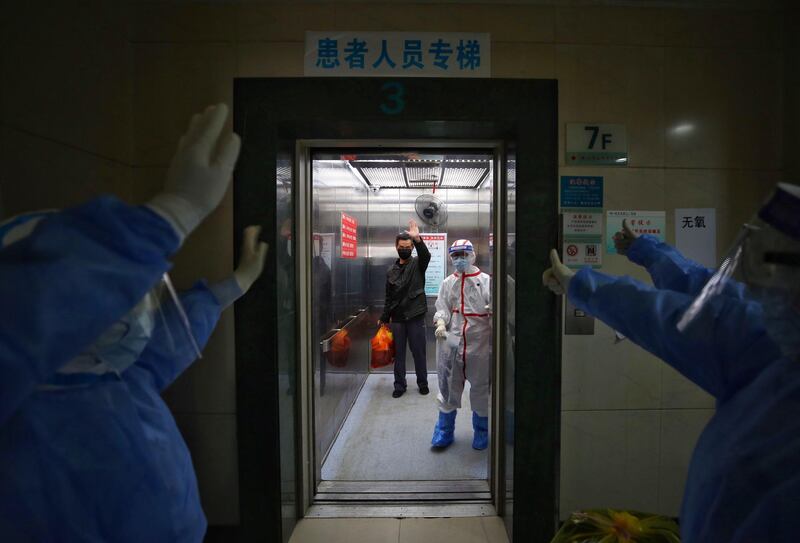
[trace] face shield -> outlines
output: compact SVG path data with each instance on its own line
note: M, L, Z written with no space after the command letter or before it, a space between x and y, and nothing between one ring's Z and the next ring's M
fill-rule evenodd
M193 335L188 317L168 274L165 273L156 285L125 315L106 330L87 348L58 371L59 375L82 374L100 375L113 372L118 374L134 364L156 332L161 343L160 347L168 352L193 351L197 357L201 357L199 346ZM41 222L56 211L50 210L16 216L0 224L0 251L29 236ZM83 381L72 379L60 379L56 376L54 384L75 384Z
M137 305L105 331L80 354L58 371L62 374L86 373L90 374L121 373L137 361L152 338L158 336L159 348L176 355L188 349L201 359L199 346L192 333L189 320L169 276L165 273L161 279L140 301Z
M717 271L710 279L679 321L678 327L682 332L703 315L705 307L721 297L732 296L743 297L759 302L763 309L765 326L772 340L781 347L784 354L795 359L800 358L800 186L781 183L756 215L742 227L733 245Z
M458 240L453 243L449 249L449 256L452 264L458 273L466 273L474 264L476 260L476 256L473 245L469 240Z

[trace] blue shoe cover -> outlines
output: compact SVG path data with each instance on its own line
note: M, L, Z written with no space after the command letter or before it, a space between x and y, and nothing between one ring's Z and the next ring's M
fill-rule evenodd
M440 411L438 420L434 430L431 443L433 447L440 448L444 448L453 443L454 439L455 419L456 419L457 411L455 410L449 413L444 413Z
M474 436L472 446L475 450L483 450L487 448L489 439L488 430L488 417L482 417L473 411L472 423L473 423Z

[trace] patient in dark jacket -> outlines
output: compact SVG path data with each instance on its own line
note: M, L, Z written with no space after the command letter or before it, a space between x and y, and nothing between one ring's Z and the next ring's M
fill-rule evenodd
M425 274L432 255L421 238L417 224L414 220L410 220L408 230L396 236L396 247L399 257L387 272L385 306L379 324L390 323L396 348L394 372L395 376L393 398L399 398L406 390L406 342L410 348L413 356L418 386L421 394L428 394L425 327L424 322L427 311L427 301L425 293ZM417 250L417 257L411 257L413 247Z

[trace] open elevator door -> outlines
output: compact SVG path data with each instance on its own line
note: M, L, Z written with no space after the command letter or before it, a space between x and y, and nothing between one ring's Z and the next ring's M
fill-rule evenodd
M508 186L503 163L504 151L502 141L298 141L298 187L309 188L298 196L298 220L307 234L298 234L298 268L309 271L301 280L306 286L299 289L307 317L300 316L298 324L310 330L309 341L302 344L300 388L308 397L301 402L307 413L304 451L314 469L306 486L314 504L306 516L336 516L345 510L349 516L385 516L395 509L394 516L475 516L495 514L491 492L504 454L504 440L498 439L498 450L473 450L469 382L463 395L455 442L445 450L430 448L431 432L438 412L434 399L439 388L435 357L444 343L437 342L430 325L440 285L453 270L447 259L447 246L458 239L470 239L475 247L477 267L491 274L494 262L494 235L502 226L493 225L495 203L508 200L499 188ZM375 369L370 360L385 361L370 350L370 339L376 334L384 303L386 270L396 261L395 236L406 228L409 219L417 221L432 257L427 267L425 291L420 293L428 309L422 333L429 367L425 379L434 394L428 396L416 394L418 380L408 360L408 394L392 399L394 367ZM472 335L468 342L485 341L488 366L499 370L492 380L502 391L506 358L501 350L492 358L492 336L508 337L503 317L494 320L498 331L483 338ZM501 395L490 396L496 403L487 412L505 413ZM490 313L481 310L481 315L468 317L473 327L478 319L491 323ZM502 424L491 424L492 441ZM494 309L505 316L505 301ZM496 255L502 260L506 252L501 246ZM498 291L505 288L507 282L499 282ZM498 292L501 302L508 297Z
M301 155L304 142L412 141L434 146L494 142L497 170L504 182L495 184L495 213L493 217L494 276L506 279L493 281L495 312L494 353L505 358L495 366L494 380L508 387L493 387L491 507L505 519L511 537L527 541L549 541L557 524L560 387L560 325L556 299L539 286L548 251L557 241L557 199L556 86L555 81L415 79L247 79L235 81L234 127L244 140L234 186L235 229L255 223L264 225L263 237L271 246L265 276L236 307L237 407L240 524L236 529L240 540L287 541L297 519L307 514L314 498L313 458L309 456L308 398L302 386L308 347L313 341L301 318L309 303L310 282L299 253L310 250L308 225L300 220L308 186Z

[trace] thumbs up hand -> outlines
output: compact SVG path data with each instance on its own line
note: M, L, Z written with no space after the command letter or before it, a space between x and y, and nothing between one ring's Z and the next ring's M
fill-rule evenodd
M569 286L569 282L574 275L574 272L562 263L559 258L557 251L553 248L550 253L551 267L544 272L542 278L543 285L547 287L557 295L565 294L568 290Z
M616 233L613 238L614 244L618 254L622 255L626 255L631 245L639 236L628 226L627 219L623 219L622 230Z

